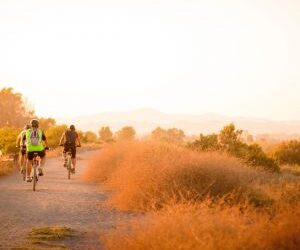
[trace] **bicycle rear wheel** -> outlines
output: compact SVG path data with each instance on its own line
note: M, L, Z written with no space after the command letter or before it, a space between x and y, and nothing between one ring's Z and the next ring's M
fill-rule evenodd
M34 166L33 171L33 178L32 183L33 181L33 191L36 191L37 179L36 166Z

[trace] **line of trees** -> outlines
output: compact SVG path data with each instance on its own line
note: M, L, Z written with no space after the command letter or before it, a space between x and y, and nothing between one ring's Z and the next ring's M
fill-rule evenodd
M22 94L14 91L13 88L4 88L0 90L0 150L2 154L11 154L19 152L16 146L16 138L26 124L28 124L31 119L37 118L35 114L34 109L29 106ZM79 135L81 138L82 143L88 143L111 142L119 140L129 140L135 138L136 133L133 127L127 126L121 129L114 134L109 127L102 127L100 130L98 135L91 131L85 131L85 132L78 130ZM47 118L39 117L40 127L45 133L50 147L54 148L58 146L61 136L68 126L64 124L57 124L55 118Z
M188 144L188 147L194 150L205 151L223 151L233 156L241 159L251 166L262 166L266 169L275 171L279 170L278 164L287 164L300 165L300 141L294 140L283 142L274 146L269 155L264 152L259 144L253 142L253 137L247 133L235 128L234 124L229 124L222 129L218 134L212 134L206 135L200 134L199 138ZM3 154L13 153L17 152L15 145L16 138L26 123L36 116L34 110L30 108L26 101L20 93L16 93L12 88L4 88L0 90L0 149ZM113 133L109 126L103 126L98 130L98 135L91 131L78 131L83 143L109 143L122 140L131 140L135 138L136 132L134 128L130 126L126 126ZM186 145L186 136L183 130L175 128L165 129L158 127L149 134L151 139L179 145ZM41 128L45 131L50 147L57 147L62 133L67 129L67 125L56 123L55 119L51 118L39 118Z

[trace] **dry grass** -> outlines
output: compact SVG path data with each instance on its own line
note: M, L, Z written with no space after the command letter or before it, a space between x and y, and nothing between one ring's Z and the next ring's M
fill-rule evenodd
M204 250L223 249L227 250L242 249L248 250L255 249L260 250L295 249L299 249L300 243L300 225L297 219L300 215L300 211L294 207L287 207L281 210L273 217L266 213L262 212L259 213L251 208L236 206L230 207L203 201L200 205L179 205L170 207L162 211L148 215L143 221L132 221L130 230L115 230L102 237L104 243L107 249L141 250L154 249L166 250L181 249L199 249Z
M282 175L260 172L245 166L236 159L217 153L198 153L177 146L147 141L149 142L129 142L121 144L116 144L106 148L90 162L85 178L103 183L107 189L111 191L110 204L120 209L144 211L144 216L133 220L125 226L120 226L101 237L107 249L254 249L300 249L300 225L298 221L300 214L300 179L293 175Z
M9 161L0 161L0 177L3 176L7 175L11 173L15 170L15 164L13 162Z
M282 164L281 169L283 173L291 174L296 176L300 176L300 166L298 165L283 165Z
M32 231L26 236L26 241L22 243L22 246L18 246L11 248L14 250L44 250L42 249L49 250L58 250L69 249L65 246L64 241L69 239L75 237L76 235L75 231L70 228L63 226L51 226L53 227L49 227L33 228Z
M217 153L200 153L191 151L187 149L172 145L152 142L131 142L124 144L117 144L105 149L94 159L90 162L86 177L88 179L105 182L107 187L113 192L110 202L119 209L140 210L146 211L160 209L165 205L186 201L198 201L203 199L208 196L215 198L219 198L227 195L229 201L249 199L254 202L258 202L262 195L252 187L253 181L259 178L262 173L244 166L237 160L228 156Z

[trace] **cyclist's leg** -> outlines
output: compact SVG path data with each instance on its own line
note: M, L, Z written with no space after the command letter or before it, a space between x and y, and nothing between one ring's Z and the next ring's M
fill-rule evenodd
M64 166L65 168L67 165L67 153L69 149L69 147L67 143L65 143L64 146L63 152Z
M41 158L41 162L40 166L43 167L45 165L46 161L46 155L45 150L38 152L39 157Z
M20 161L20 167L22 171L25 171L26 161L27 157L26 159L26 148L22 147L20 151L20 158L21 156Z
M32 152L27 152L27 157L28 161L27 159L26 170L26 174L27 180L31 180L32 163L32 162L34 155L34 153Z
M23 165L24 167L23 162L23 156L22 147L19 152L19 158L18 165L19 163L20 173L22 170Z
M43 166L45 165L46 159L46 155L45 150L38 152L38 154L41 160L40 159L40 164L38 169L40 177L41 176L43 175Z

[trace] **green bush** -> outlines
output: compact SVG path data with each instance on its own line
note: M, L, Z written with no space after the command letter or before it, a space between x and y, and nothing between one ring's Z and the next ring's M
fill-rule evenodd
M88 131L84 133L83 134L83 135L81 139L81 142L84 143L96 143L98 140L97 136L94 132Z
M156 128L156 129L152 131L151 136L152 139L164 142L179 144L183 143L184 141L185 136L184 131L176 128L167 129L163 129L159 127Z
M10 154L17 153L18 151L18 149L16 147L16 140L20 131L20 130L16 128L7 127L4 127L0 128L0 149L3 154Z
M295 140L291 140L291 141L284 142L278 145L275 150L274 149L273 155L277 162L283 164L300 165L300 141Z
M118 131L116 133L117 140L121 140L119 141L126 140L130 140L134 139L134 138L136 134L136 132L134 128L130 126L126 126L124 127Z
M264 168L265 170L269 170L277 172L279 172L279 167L273 159L268 157L264 152L261 147L257 144L250 144L252 145L243 144L242 147L242 155L237 158L239 158L244 159L247 164L255 167L256 166L260 166Z
M48 129L45 133L47 138L48 144L50 148L55 148L59 146L59 142L63 133L67 130L67 125L59 125L57 126L53 126Z
M202 151L213 151L221 149L218 141L218 135L216 134L206 135L200 134L200 138L193 142L189 144L189 147L193 149L198 149Z
M213 151L220 150L228 153L228 154L240 159L250 166L254 167L258 166L270 171L279 172L279 167L275 160L267 156L260 146L257 144L252 144L248 145L241 140L242 130L236 130L234 124L229 124L222 129L219 134L213 134L205 136L201 134L199 139L189 144L188 147L196 150L205 151Z

